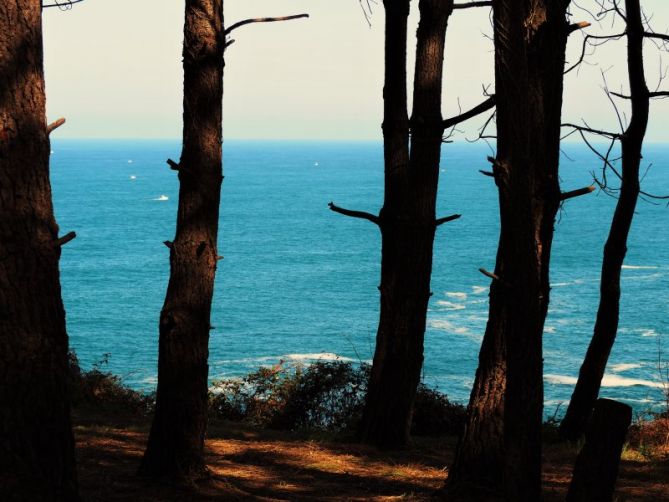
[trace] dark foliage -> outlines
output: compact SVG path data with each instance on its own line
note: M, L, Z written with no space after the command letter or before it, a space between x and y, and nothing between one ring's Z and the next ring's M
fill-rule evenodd
M77 408L93 408L100 411L118 413L129 413L140 416L147 416L152 413L156 396L144 394L129 388L122 382L122 378L101 369L107 364L110 354L104 354L101 360L95 363L90 371L82 371L76 354L70 351L68 360L70 380L69 384L72 407Z
M210 398L210 411L215 417L235 421L247 421L257 426L287 430L311 429L333 432L349 432L355 430L361 417L370 369L368 365L355 366L345 362L318 362L308 366L286 366L280 364L272 368L262 368L242 379L230 379L217 382ZM462 406L449 402L446 396L421 384L418 390L415 406L412 433L416 435L459 434L464 424L465 411Z

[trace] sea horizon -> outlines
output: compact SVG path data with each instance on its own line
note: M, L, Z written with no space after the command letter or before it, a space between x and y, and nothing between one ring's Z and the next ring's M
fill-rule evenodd
M210 346L210 379L241 376L262 365L337 359L354 362L371 361L378 317L380 238L373 225L330 212L327 202L376 213L383 201L383 161L381 140L332 140L228 139L224 147L225 180L222 189L219 251L225 258L218 266ZM86 369L110 352L109 362L104 368L122 377L131 387L150 392L156 384L158 321L169 273L168 250L161 242L173 238L178 192L177 175L166 166L165 159L180 156L180 138L59 138L52 140L52 178L55 212L62 234L74 229L79 237L65 247L61 261L61 278L71 344ZM460 403L468 400L487 315L489 281L477 268L493 269L498 235L497 190L492 181L477 171L486 168L490 148L484 144L448 144L443 149L438 215L462 213L464 217L439 229L435 245L432 288L425 348L424 382ZM615 200L599 192L567 202L558 215L551 276L552 299L545 332L546 413L568 400L592 331L597 303L601 255ZM640 200L623 275L620 331L603 384L602 395L628 402L639 410L663 401L662 383L656 367L661 343L669 337L668 308L662 297L669 283L669 208ZM563 144L562 186L565 191L589 185L601 165L585 146L576 142ZM646 161L654 163L643 184L649 191L669 194L669 144L652 142L645 147Z

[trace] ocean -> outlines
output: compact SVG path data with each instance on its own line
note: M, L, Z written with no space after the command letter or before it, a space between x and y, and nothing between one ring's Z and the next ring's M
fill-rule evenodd
M210 345L210 379L241 376L263 365L308 363L315 360L371 361L379 309L380 235L375 225L328 211L330 201L347 208L378 212L383 200L383 159L381 142L317 142L227 141L224 146L224 166L219 243L220 260L216 281ZM61 262L61 277L70 343L85 369L106 360L101 369L120 375L129 386L149 392L156 387L158 322L169 273L168 250L162 241L173 239L178 196L178 176L164 163L167 158L179 159L179 140L56 140L52 142L51 170L55 212L62 234L74 229L79 237L64 247ZM485 144L445 144L443 151L437 215L462 214L462 219L440 226L435 244L432 290L425 343L424 382L447 394L452 400L467 403L487 317L489 280L477 270L494 268L499 222L495 182L477 171L490 168L485 158L492 153ZM622 400L641 411L662 404L665 386L657 367L669 364L669 208L664 201L639 201L623 275L620 331L603 381L602 396ZM594 327L602 252L616 200L598 191L566 202L557 218L551 273L552 295L544 339L546 413L568 401ZM591 184L593 171L599 172L602 164L585 146L565 144L560 176L564 192ZM652 165L642 183L647 192L669 195L669 145L646 145L644 165Z

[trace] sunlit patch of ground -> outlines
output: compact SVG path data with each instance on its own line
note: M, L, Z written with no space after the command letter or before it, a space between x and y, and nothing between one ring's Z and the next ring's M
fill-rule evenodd
M80 419L75 430L78 448L79 474L82 497L87 501L226 500L427 500L444 482L455 444L454 438L418 439L412 447L401 451L381 452L369 447L288 433L262 432L235 425L221 424L211 427L207 446L211 480L196 487L177 487L164 484L148 484L135 476L146 440L148 426L144 423L103 425ZM633 458L629 452L623 457L616 501L654 501L669 500L669 459L665 451L656 458ZM547 501L564 500L576 451L575 446L547 445L544 452L545 496Z

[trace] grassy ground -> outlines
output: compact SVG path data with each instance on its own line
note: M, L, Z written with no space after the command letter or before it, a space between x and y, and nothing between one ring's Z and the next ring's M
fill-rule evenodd
M113 420L76 413L75 420L81 494L86 501L160 501L247 500L300 500L338 501L355 500L428 500L432 492L443 484L455 445L455 438L418 438L409 450L380 452L372 448L326 438L283 432L261 431L234 424L211 424L207 443L208 463L212 475L210 481L196 487L180 487L163 484L148 484L134 476L147 439L148 423L144 421ZM665 436L669 433L669 421L653 425L654 430L638 431L631 435L631 442L624 452L615 501L669 501L669 450ZM576 452L576 447L562 444L550 444L545 447L544 460L545 500L550 501L564 500Z

